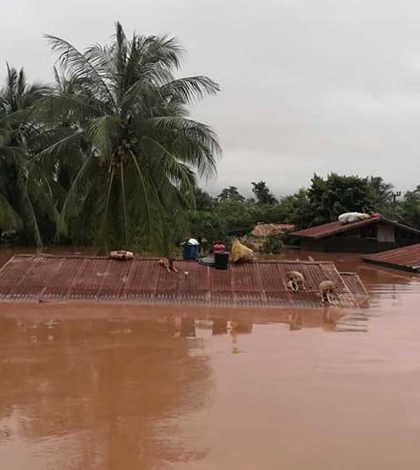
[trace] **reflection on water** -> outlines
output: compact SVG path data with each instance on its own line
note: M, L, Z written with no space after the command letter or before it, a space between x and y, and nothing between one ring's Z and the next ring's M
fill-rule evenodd
M369 308L344 310L328 307L310 310L234 309L76 304L0 304L0 469L194 469L315 469L419 469L420 407L420 284L417 277L362 264L354 257L341 255L336 261L340 270L359 272L371 295Z
M206 454L205 446L189 446L189 440L178 434L176 416L188 414L207 405L211 388L208 360L204 355L190 353L200 344L191 344L184 336L190 333L181 328L181 336L175 339L170 322L160 321L73 321L54 318L52 311L44 321L4 317L0 320L1 338L0 446L2 461L9 463L4 468L152 468L160 461L190 460ZM168 432L172 439L163 439Z

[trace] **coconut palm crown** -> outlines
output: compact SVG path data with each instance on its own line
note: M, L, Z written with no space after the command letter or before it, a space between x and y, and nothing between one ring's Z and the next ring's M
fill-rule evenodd
M188 118L188 105L205 96L215 94L219 89L217 84L205 76L175 78L174 73L179 67L183 50L173 38L135 35L128 39L121 25L117 22L115 35L110 46L93 45L81 53L65 40L52 36L46 36L57 55L62 75L57 74L58 85L54 94L43 99L38 111L42 114L42 120L50 126L49 134L57 136L54 142L46 147L35 157L45 165L72 165L76 161L77 171L62 203L59 229L64 234L74 223L91 224L96 243L106 247L129 247L139 240L145 243L166 241L169 226L179 224L187 208L192 205L196 175L207 177L215 172L216 158L220 151L217 137L209 126Z
M33 160L35 149L34 143L38 138L42 131L39 125L32 119L31 110L37 103L51 91L49 87L35 83L28 83L23 69L18 70L7 65L7 73L4 87L0 91L0 231L13 231L23 235L23 241L41 246L42 242L41 232L48 233L53 231L58 215L56 209L48 176L42 170Z

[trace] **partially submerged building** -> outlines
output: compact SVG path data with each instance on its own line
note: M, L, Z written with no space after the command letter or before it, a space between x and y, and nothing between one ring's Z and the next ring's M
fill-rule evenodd
M420 244L416 244L371 255L363 256L362 259L366 262L382 266L411 272L420 273Z
M272 223L268 224L260 223L255 226L251 233L252 237L263 239L270 235L277 233L284 233L289 232L295 229L295 226L292 224L284 224Z
M193 261L176 261L177 272L168 272L159 265L156 259L135 258L130 261L119 261L104 257L19 255L12 258L0 269L0 300L11 301L23 300L48 301L77 300L130 302L148 304L182 304L240 306L317 308L322 306L319 291L319 283L324 280L332 280L336 286L335 307L353 307L361 305L365 300L367 293L357 273L341 275L332 262L288 261L261 261L231 265L228 270L218 270ZM300 271L305 279L305 288L293 293L288 287L288 271Z
M290 236L299 240L302 249L313 251L348 252L369 253L374 253L404 246L415 244L420 242L420 230L414 228L389 219L382 216L376 216L368 219L346 224L342 224L337 221L297 231L291 233Z
M246 237L246 243L253 249L257 251L261 249L263 245L266 238L274 234L283 234L291 232L295 229L295 225L291 224L286 224L272 223L268 224L260 223L255 226L250 235Z

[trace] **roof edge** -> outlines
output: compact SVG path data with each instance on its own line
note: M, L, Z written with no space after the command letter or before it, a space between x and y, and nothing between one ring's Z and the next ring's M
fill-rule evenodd
M321 227L325 225L331 224L339 221L335 221L304 229L299 230L289 234L290 236L305 239L319 240L320 239L327 238L336 234L351 230L353 225L355 229L366 226L382 222L389 225L395 226L400 228L411 232L420 235L420 230L408 225L403 224L397 221L396 221L383 216L379 217L374 217L362 221L358 221L353 223L340 225L333 229L327 232L311 235L307 235L299 233L316 227Z

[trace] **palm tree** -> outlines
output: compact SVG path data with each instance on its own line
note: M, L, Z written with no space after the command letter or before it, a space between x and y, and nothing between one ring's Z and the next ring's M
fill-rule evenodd
M49 93L49 88L39 84L28 85L23 69L18 70L7 66L6 84L0 92L0 230L13 230L19 232L27 242L34 242L38 245L42 244L42 235L49 226L55 227L57 216L48 179L40 166L33 161L32 144L41 132L40 128L31 117L31 108L40 99Z
M58 57L62 73L56 93L42 100L42 118L52 126L51 131L62 136L38 154L37 159L52 166L75 160L77 154L78 167L62 205L60 230L64 232L89 223L95 235L95 242L103 247L116 246L130 247L138 240L144 243L167 241L168 225L178 224L193 201L196 174L207 177L215 172L216 157L220 150L216 135L208 126L188 118L188 105L207 94L215 94L219 89L217 84L205 76L174 78L174 71L179 68L182 49L173 38L135 35L128 40L121 25L117 22L115 36L110 46L95 45L81 52L65 40L52 36L47 37Z

